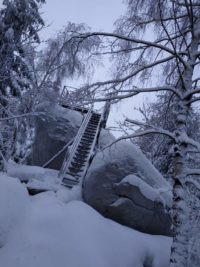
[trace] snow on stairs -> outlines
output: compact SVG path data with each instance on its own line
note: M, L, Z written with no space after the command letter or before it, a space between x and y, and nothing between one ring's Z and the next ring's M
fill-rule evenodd
M102 115L94 112L90 109L87 113L79 130L70 150L66 154L62 167L60 171L59 176L61 179L63 185L71 189L75 185L81 183L87 170L89 163L91 157L97 140L98 134L100 130L102 118Z

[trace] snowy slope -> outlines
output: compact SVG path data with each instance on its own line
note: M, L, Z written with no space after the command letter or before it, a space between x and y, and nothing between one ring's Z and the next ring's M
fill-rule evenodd
M110 220L104 218L89 206L80 201L71 201L67 203L65 198L59 194L51 192L39 194L33 197L28 197L23 186L15 179L4 175L0 175L0 202L1 218L5 218L0 225L0 237L5 225L8 225L7 230L10 234L5 235L0 250L0 267L61 267L65 266L74 267L142 267L144 262L151 262L150 266L155 267L168 267L171 239L167 237L146 235L120 225ZM15 227L10 227L10 221L19 221ZM6 209L8 203L13 204L13 208ZM5 189L10 194L5 194ZM11 232L10 228L14 229Z

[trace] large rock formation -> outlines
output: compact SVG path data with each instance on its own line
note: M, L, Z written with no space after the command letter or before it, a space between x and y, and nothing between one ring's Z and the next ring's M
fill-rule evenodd
M88 171L84 181L83 196L85 201L105 216L115 220L120 223L146 233L154 234L171 235L171 220L168 212L171 205L171 189L169 185L158 171L153 166L138 148L131 143L125 141L121 141L96 154Z
M171 196L170 193L170 188L168 184L161 175L152 165L137 147L130 143L123 141L116 144L96 154L88 171L84 181L83 196L85 201L104 215L123 224L146 233L170 235L170 227L171 221L168 211L170 207ZM64 145L74 138L83 120L83 115L79 112L62 107L54 103L46 103L39 106L36 110L41 113L35 118L35 140L33 145L32 160L32 165L41 166L62 149ZM114 137L107 130L102 129L96 149L100 149L115 141ZM48 166L48 168L60 170L64 157L65 151L60 156L53 160Z
M42 166L58 152L71 140L75 137L82 122L83 118L83 113L70 109L66 108L54 103L47 102L38 106L37 111L39 114L35 119L35 139L33 144L31 160L31 164L37 166ZM114 140L114 138L107 129L102 129L98 141L97 148L101 148L104 147ZM60 170L62 163L64 159L65 151L64 151L50 163L47 167L56 170Z
M37 108L37 112L41 112L35 119L35 138L32 151L32 157L31 161L32 165L42 166L67 144L71 140L75 137L83 119L83 115L79 112L62 107L57 104L48 102L41 105ZM64 152L54 160L48 165L48 168L57 169L58 171L61 167L64 158L65 152Z

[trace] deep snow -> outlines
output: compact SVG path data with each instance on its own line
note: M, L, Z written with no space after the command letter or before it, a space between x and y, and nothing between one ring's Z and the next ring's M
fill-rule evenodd
M80 201L73 201L78 195L76 191L69 191L65 189L60 189L57 193L51 192L42 193L32 197L29 196L24 185L18 179L12 178L1 172L0 180L0 267L63 267L63 266L76 267L142 267L145 261L145 266L160 267L167 267L169 262L169 258L171 239L167 237L159 236L152 236L138 232L106 219L89 206Z

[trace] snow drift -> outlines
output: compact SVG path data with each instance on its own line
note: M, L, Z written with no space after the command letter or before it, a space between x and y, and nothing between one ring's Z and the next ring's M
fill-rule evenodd
M167 237L146 235L125 227L103 217L89 206L80 201L73 201L66 203L61 196L53 192L41 193L29 199L24 187L15 179L1 174L0 183L1 194L0 205L2 218L4 218L0 225L0 233L5 230L5 225L9 225L10 221L15 221L19 215L20 219L13 230L4 241L0 250L0 267L42 267L46 266L51 267L61 267L65 266L76 267L140 267L144 266L161 267L167 267L169 262L169 258L171 239ZM9 203L12 203L13 207L9 209ZM1 193L5 190L10 193ZM65 190L67 196L69 191ZM8 207L7 212L5 207Z

